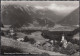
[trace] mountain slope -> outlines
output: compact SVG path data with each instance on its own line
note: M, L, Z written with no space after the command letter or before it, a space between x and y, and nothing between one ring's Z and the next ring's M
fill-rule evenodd
M78 8L75 10L63 19L62 20L58 22L58 24L65 25L79 25L79 8Z
M31 24L34 26L44 26L48 25L48 27L53 27L54 26L54 22L53 22L47 18L47 17L42 15L36 11L36 9L30 6L26 7L25 7L18 5L3 5L1 9L2 9L1 14L2 12L2 18L3 24L13 25L11 26L14 27L18 27L16 26L21 27L23 25L29 26ZM42 13L44 13L43 11ZM43 18L43 19L42 20L42 18Z

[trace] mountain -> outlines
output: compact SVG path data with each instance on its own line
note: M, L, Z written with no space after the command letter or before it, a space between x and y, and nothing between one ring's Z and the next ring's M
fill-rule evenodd
M3 9L1 13L3 15L1 15L3 23L3 24L14 25L14 24L23 25L25 22L27 18L27 22L31 22L30 18L31 19L30 15L22 8L23 7L12 5L2 5L4 6L0 9Z
M12 27L21 27L21 26L26 25L26 26L30 26L31 24L32 26L47 26L47 27L53 27L55 23L47 17L47 15L43 15L43 14L46 14L44 10L41 10L41 11L40 10L39 11L35 8L31 6L26 6L26 7L20 5L2 5L1 8L2 11L1 11L1 19L2 19L2 22L5 25L6 24L6 25L12 25ZM42 12L40 13L40 12ZM41 13L43 13L41 14Z
M63 18L62 16L56 14L55 12L48 9L45 9L41 10L37 10L37 14L40 14L37 16L43 19L43 17L45 17L49 20L50 20L55 23Z
M63 19L61 21L57 22L58 24L71 26L74 25L79 25L79 8L78 8L75 10Z

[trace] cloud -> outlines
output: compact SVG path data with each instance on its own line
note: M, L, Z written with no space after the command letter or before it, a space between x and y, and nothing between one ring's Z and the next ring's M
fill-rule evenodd
M40 9L44 9L44 7L42 6L35 6L35 8Z
M46 7L51 10L63 11L61 10L71 9L69 8L68 8L62 5L52 4Z
M55 3L53 4L51 4L47 6L35 6L35 8L40 9L46 9L46 8L55 12L56 14L61 15L67 15L80 6L71 6L59 5Z
M54 4L50 4L52 5L46 6L46 7L51 10L54 11L56 11L60 13L67 13L71 12L77 8L79 7L77 6L78 7L67 6Z

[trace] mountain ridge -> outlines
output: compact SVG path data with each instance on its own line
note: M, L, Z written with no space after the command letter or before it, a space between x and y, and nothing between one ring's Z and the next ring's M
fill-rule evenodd
M26 26L29 26L29 23L34 24L35 27L37 25L37 23L34 23L34 20L35 22L38 22L38 25L42 26L42 25L40 25L42 23L41 21L43 21L43 23L44 25L43 26L45 26L45 25L49 24L49 25L52 23L53 23L53 25L52 26L54 26L54 22L52 22L45 17L43 17L43 19L39 18L40 17L40 13L39 14L36 12L37 14L34 13L34 11L35 9L33 7L27 7L27 8L25 8L21 6L18 6L18 5L5 5L5 6L3 6L2 10L3 9L1 13L2 13L2 20L3 20L3 24L11 24L11 25L16 25L17 24L17 27L18 25L21 25L21 26L25 24ZM37 16L37 14L39 15L39 17L36 17ZM42 17L42 16L41 16ZM40 21L40 22L39 22Z
M79 8L78 8L75 10L63 19L61 21L57 22L58 24L71 26L72 25L79 25Z

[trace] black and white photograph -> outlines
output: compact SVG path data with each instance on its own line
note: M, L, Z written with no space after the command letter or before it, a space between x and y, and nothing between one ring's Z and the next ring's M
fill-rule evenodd
M23 54L28 55L28 54L30 55L47 56L79 56L80 51L79 46L80 45L79 38L79 30L80 32L79 27L79 1L1 1L1 20L0 24L1 30L0 32L1 36L1 55L18 55L16 54L25 55Z

